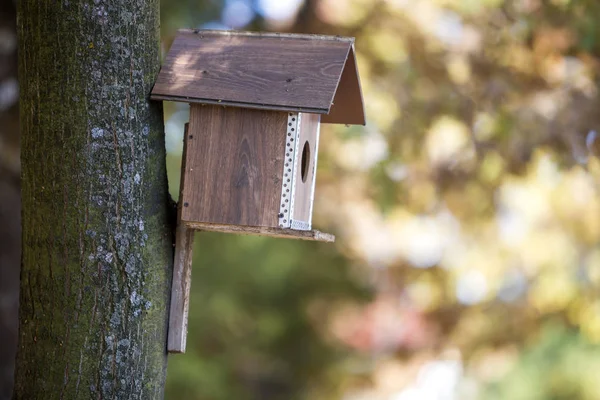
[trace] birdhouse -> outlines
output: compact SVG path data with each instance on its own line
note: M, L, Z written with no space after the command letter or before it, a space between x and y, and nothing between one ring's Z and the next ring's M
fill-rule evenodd
M354 39L334 36L197 30L181 30L173 42L151 94L152 99L190 103L190 118L185 131L179 204L174 289L179 268L185 281L191 260L191 230L216 231L324 241L334 241L334 236L311 229L321 123L365 125L365 115L354 50ZM184 294L172 296L171 314L174 306L182 308L184 324L187 317L187 299ZM174 352L185 348L185 326L177 322L184 330L172 343L169 332L169 349Z

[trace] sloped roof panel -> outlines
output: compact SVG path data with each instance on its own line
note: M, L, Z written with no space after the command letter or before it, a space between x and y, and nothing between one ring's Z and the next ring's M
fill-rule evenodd
M180 30L172 45L151 94L152 99L226 105L287 111L299 111L328 114L331 109L341 76L344 85L359 85L354 59L353 39L331 36L196 30ZM350 89L344 88L343 93L349 91L355 95L340 101L341 106L329 123L364 123L364 110L358 118L355 110L363 110L359 87ZM348 121L342 108L348 108L353 117ZM351 55L351 63L346 62Z

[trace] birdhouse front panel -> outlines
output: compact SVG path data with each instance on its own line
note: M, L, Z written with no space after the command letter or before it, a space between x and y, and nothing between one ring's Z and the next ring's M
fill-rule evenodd
M187 135L184 141L185 164L183 172L184 187L181 192L183 206L181 212L181 221L248 226L278 227L280 195L285 146L285 135L287 131L287 113L282 112L207 105L191 105L190 110L190 118Z
M320 125L320 115L308 113L288 113L288 131L286 141L286 161L284 165L284 180L280 219L280 227L298 230L311 230L314 196Z

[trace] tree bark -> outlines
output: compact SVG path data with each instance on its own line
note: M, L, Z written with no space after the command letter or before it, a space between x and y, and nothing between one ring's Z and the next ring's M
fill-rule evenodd
M171 222L169 218L162 115L162 105L149 102L149 94L159 69L159 0L20 0L18 4L19 74L21 92L23 244L20 305L20 326L15 391L16 399L145 399L162 398L167 360L166 349L167 315L173 256Z

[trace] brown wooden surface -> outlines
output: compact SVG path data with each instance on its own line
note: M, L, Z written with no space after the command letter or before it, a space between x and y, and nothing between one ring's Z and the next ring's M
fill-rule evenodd
M345 65L353 43L353 39L328 36L265 34L250 34L242 32L181 30L173 43L152 92L152 99L206 103L219 103L253 108L262 107L269 109L305 111L320 113L329 113ZM359 88L347 88L348 93L359 93L358 97L354 95L340 103L340 111L336 111L334 122L343 123L364 123L360 116L354 115L356 109L362 109L362 99ZM347 77L344 81L351 85L358 85L358 78ZM348 75L356 74L356 68L348 68L343 74ZM343 108L349 105L353 115L345 114Z
M292 239L306 240L326 242L335 242L335 236L331 234L322 232L316 230L306 231L300 231L289 229L263 227L243 226L202 223L192 223L186 222L186 224L189 228L200 231L207 231L229 233L249 235L267 236L272 237Z
M191 273L193 250L194 231L181 222L182 196L182 190L185 185L185 175L183 172L186 166L186 149L184 145L182 157L182 171L180 179L180 188L176 235L176 243L174 259L173 276L171 290L169 324L167 347L168 352L173 353L184 353L186 346L188 320L190 285L191 287ZM189 124L186 122L184 130L184 141L189 129Z
M316 159L318 151L317 146L317 132L319 125L320 115L316 114L309 114L301 113L299 148L295 165L297 171L295 177L295 184L294 207L292 219L309 223L311 222L311 218L314 183L316 172ZM303 181L301 172L302 156L303 149L306 142L309 142L310 154L308 161L306 179L307 180Z
M185 139L186 157L186 165L184 171L185 181L181 198L182 204L182 220L188 222L204 222L239 225L273 227L278 225L279 203L281 192L281 179L283 167L287 114L282 112L254 110L230 107L192 105L190 111L189 131Z
M366 125L365 112L362 95L362 91L356 61L354 46L352 46L349 53L329 114L322 116L321 123L351 124L360 125Z
M152 95L152 100L158 100L180 102L192 104L215 105L227 106L261 110L288 112L302 112L323 114L324 110L316 108L295 107L275 105L271 105L247 103L243 103L232 101L219 100L203 99L199 99L187 97L182 97L163 95Z
M189 228L184 224L179 221L176 233L176 242L170 307L167 349L169 353L185 353L188 323L189 303L194 236L194 230Z

